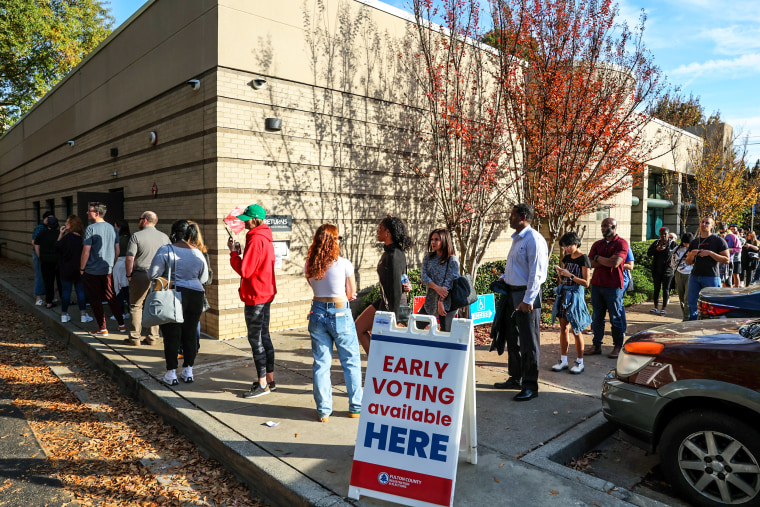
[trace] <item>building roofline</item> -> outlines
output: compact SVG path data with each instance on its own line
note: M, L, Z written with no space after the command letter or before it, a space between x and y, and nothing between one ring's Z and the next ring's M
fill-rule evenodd
M650 120L661 125L674 130L678 131L682 134L700 141L704 139L697 135L675 126L657 118L650 116Z

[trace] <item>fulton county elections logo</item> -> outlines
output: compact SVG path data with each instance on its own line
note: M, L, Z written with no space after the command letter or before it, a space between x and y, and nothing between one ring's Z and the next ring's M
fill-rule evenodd
M378 482L383 485L387 485L389 483L390 479L390 478L389 474L385 472L381 472L378 476Z

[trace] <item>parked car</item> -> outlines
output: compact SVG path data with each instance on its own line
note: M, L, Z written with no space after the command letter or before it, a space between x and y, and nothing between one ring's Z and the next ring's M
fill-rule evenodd
M760 318L760 284L753 284L748 287L732 288L713 287L701 289L698 301L699 319L724 318Z
M603 383L602 402L604 415L651 452L659 452L663 471L668 481L695 505L706 506L741 505L760 505L760 415L760 319L715 319L663 325L632 336L625 344L614 369L608 373Z

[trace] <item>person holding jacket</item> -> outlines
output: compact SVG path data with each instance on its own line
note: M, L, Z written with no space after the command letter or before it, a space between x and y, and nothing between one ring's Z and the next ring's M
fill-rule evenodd
M243 394L243 398L249 399L269 394L277 388L273 378L275 352L269 332L270 306L277 292L274 271L275 258L272 231L264 222L266 215L264 208L256 203L247 207L237 218L244 222L247 230L245 250L241 252L241 246L230 238L228 244L231 266L241 277L239 295L245 306L244 312L250 345L258 377L253 383L251 389Z
M431 232L428 242L428 253L424 256L421 274L422 283L427 287L424 305L419 314L438 316L441 330L446 332L450 331L453 319L458 309L451 307L451 301L448 295L454 280L459 277L460 262L456 256L450 232L442 227ZM423 321L418 321L417 326L420 330L429 324Z
M648 250L648 254L652 259L652 271L654 287L654 307L650 312L656 315L667 315L666 307L669 301L669 291L674 273L673 267L671 263L671 259L678 246L669 236L669 229L666 227L661 227L659 231L659 239L651 244ZM662 310L658 308L660 291L662 291Z
M558 372L569 368L567 356L569 347L568 327L574 336L577 358L574 365L568 369L571 374L581 374L584 370L584 344L582 334L582 330L591 324L592 320L585 301L585 288L589 287L591 278L591 265L588 256L580 250L581 240L575 232L569 232L560 237L560 248L564 251L565 255L556 271L560 278L558 286L555 291L557 295L552 311L552 324L557 317L560 321L560 344L561 354L560 361L552 367L552 371Z

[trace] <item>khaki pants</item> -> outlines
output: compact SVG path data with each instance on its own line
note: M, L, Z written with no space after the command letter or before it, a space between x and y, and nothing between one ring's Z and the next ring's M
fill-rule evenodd
M676 271L675 275L676 289L678 294L680 305L682 311L683 321L688 321L690 317L690 311L687 299L689 276Z
M154 326L147 328L141 326L143 305L145 299L151 287L151 281L148 277L147 272L141 271L133 271L129 286L130 302L130 338L135 341L139 341L143 336L150 341L158 340L159 336L159 326Z

